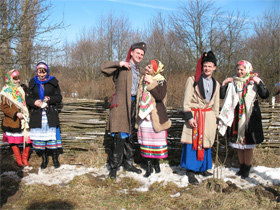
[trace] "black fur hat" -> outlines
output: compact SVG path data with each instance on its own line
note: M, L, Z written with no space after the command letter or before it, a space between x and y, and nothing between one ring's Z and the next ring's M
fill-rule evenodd
M201 64L203 64L205 62L213 62L215 65L216 67L217 62L216 58L213 52L211 51L207 52L204 52L203 55Z

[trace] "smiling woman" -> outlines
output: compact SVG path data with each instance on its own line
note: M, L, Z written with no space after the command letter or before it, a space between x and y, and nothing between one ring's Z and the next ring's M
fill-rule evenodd
M42 156L42 161L41 168L44 169L47 167L48 162L48 158L47 149L49 149L52 153L54 167L56 168L60 167L58 159L58 149L62 148L59 125L58 111L57 104L62 101L62 97L60 92L60 88L58 84L58 80L54 77L49 75L49 68L47 64L43 62L39 62L36 67L37 75L29 81L29 94L27 99L27 103L30 107L31 111L30 122L30 137L33 141L33 148L41 152Z
M14 69L7 73L5 77L5 81L6 85L2 89L0 94L0 98L1 108L4 114L2 122L1 127L4 132L3 137L3 142L8 142L10 145L16 157L17 165L21 167L24 165L30 166L28 161L29 153L31 147L31 143L29 136L29 111L26 105L26 97L27 87L20 83L20 72ZM24 149L22 155L21 154L18 145L20 144L24 144Z

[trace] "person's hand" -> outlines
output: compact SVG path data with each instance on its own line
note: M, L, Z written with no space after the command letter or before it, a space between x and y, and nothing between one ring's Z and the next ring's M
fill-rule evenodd
M197 127L197 124L195 120L194 119L190 119L192 120L189 120L189 123L190 127L195 128L193 127Z
M18 112L16 115L19 119L23 119L23 117L22 113Z
M120 63L120 67L125 67L130 70L131 68L131 66L129 62L121 61Z
M251 79L256 83L259 84L261 80L259 77L255 76Z
M43 102L47 102L51 99L50 98L49 96L45 96L43 100Z
M34 103L34 105L41 108L42 101L40 100L36 100Z
M149 75L145 75L144 77L144 81L148 83L149 84L153 82L153 80Z
M233 81L233 79L234 78L230 77L226 79L225 79L222 84L222 86L226 85L228 83Z

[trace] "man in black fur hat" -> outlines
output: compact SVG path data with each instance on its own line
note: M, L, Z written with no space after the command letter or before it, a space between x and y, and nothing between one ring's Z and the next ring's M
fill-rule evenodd
M186 82L183 105L183 109L184 113L183 118L185 121L182 134L181 141L184 145L181 158L181 167L186 168L186 174L191 184L197 184L199 183L194 174L200 174L204 176L211 176L212 174L206 170L213 168L212 167L211 147L213 146L216 134L216 130L218 122L219 110L219 94L220 84L211 76L216 69L216 58L212 51L203 53L197 64L196 73L195 77L189 77Z

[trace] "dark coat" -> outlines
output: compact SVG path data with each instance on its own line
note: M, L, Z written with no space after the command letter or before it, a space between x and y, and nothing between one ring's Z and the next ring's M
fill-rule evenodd
M261 113L259 105L257 98L256 98L250 118L248 126L245 132L246 145L247 144L257 144L261 143L264 139L263 129L262 124L262 120ZM254 83L256 87L257 91L257 94L261 97L259 98L265 99L269 97L269 92L267 88L263 82L262 81L258 84ZM225 99L226 92L228 85L224 85L226 86L221 86L220 91L220 95L221 99ZM229 139L231 135L232 137L232 126L227 129L227 136Z
M112 101L112 105L110 110L109 119L109 124L107 124L107 129L112 133L123 132L128 133L132 133L131 118L131 98L132 76L132 71L124 67L120 67L120 62L106 61L101 66L101 72L107 77L113 77L113 81L115 85L115 92ZM139 68L140 76L139 81L141 77L145 72L145 69Z
M168 116L167 111L165 106L167 93L167 83L165 80L162 84L160 84L155 80L150 84L148 85L147 89L151 94L153 104L154 108L151 113L152 115L152 119L154 128L156 132L160 132L161 131L166 130L171 127L171 122L169 118L168 120ZM140 80L137 97L137 103L136 101L137 107L136 115L137 117L136 124L136 128L138 128L139 124L140 117L139 116L139 105L141 94L142 89L143 91L143 81L144 75Z
M49 127L55 127L59 126L59 120L57 104L62 102L62 97L59 86L57 78L53 78L44 85L45 92L45 96L51 97L48 103L49 107L47 110L47 114L48 122ZM37 87L36 86L34 78L32 78L29 83L29 91L28 96L26 100L27 104L30 108L30 128L41 128L42 124L42 116L41 109L33 104L35 101L40 99Z

